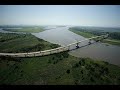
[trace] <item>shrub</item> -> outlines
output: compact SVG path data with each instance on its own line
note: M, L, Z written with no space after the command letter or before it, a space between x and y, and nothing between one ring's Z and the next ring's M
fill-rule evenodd
M70 72L69 68L66 72L67 73L69 74Z
M53 64L56 64L56 61L54 61Z
M52 60L56 59L54 58L56 57L52 57Z
M48 60L48 63L51 63L51 60Z
M18 66L15 66L15 69L18 69Z
M109 63L105 61L104 62L107 66Z
M21 78L23 75L24 74L20 74Z
M73 68L76 68L80 65L77 63L73 65Z
M90 80L93 82L94 82L94 80L91 76Z
M57 44L53 44L49 46L52 48L53 50L53 48L57 48L59 46Z
M78 82L80 81L76 80L74 81L75 85L78 85Z
M81 65L81 61L79 61L79 65Z
M81 70L81 74L83 74L83 70Z
M85 59L83 58L81 58L79 62L80 65L84 66L85 64Z
M69 55L68 52L63 52L63 54L62 54L64 58L68 58Z
M109 73L109 71L107 67L104 68L104 73L107 74Z
M7 65L8 66L9 66L8 62Z

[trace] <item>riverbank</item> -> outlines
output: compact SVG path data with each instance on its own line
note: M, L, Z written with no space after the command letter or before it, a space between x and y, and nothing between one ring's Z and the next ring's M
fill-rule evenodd
M93 37L98 35L95 35L89 32L85 31L72 28L68 29L73 32L86 38L88 38ZM113 44L111 45L116 45L120 46L120 40L116 39L115 39L107 38L109 39L105 39L100 42L106 43Z
M2 30L13 32L19 32L32 33L38 33L44 31L43 27L35 27L37 28L33 27L23 27L20 29L9 29L5 28Z
M105 39L101 42L106 43L108 43L113 45L117 45L120 46L120 40L112 39Z
M22 34L8 33L0 33L0 52L3 53L1 52L6 53L6 52L13 53L17 52L21 53L24 52L28 52L32 51L33 52L38 51L51 49L59 47L59 45L50 43L41 39L38 38L31 34Z
M79 31L75 29L71 28L69 30L73 32L86 38L90 38L95 36L97 36L90 33Z

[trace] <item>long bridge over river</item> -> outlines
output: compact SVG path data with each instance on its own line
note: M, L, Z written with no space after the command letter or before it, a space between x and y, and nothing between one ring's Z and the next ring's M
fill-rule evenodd
M96 42L104 39L108 37L108 34L105 35L97 36L90 38L85 39L85 40L78 41L74 43L72 43L66 46L62 46L54 49L52 49L41 51L34 52L22 53L0 53L0 56L5 56L18 57L29 57L42 56L48 55L56 53L64 52L65 51L69 51L71 46L74 45L75 45L76 50L78 47L79 49L79 45L80 43L88 40L88 44L90 45L91 43L92 45L91 40L95 40Z

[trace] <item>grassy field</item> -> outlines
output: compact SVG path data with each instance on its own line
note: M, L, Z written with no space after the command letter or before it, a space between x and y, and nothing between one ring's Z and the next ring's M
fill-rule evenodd
M71 56L66 52L63 52L65 53L61 53L47 56L42 57L24 58L16 58L4 57L0 57L0 84L2 85L6 84L4 85L120 85L120 67L113 65L110 64L106 62L100 61L95 61L89 58L78 58Z
M101 42L103 42L111 44L120 46L120 40L112 39L105 39Z
M24 27L21 29L2 29L6 31L17 32L22 32L31 33L35 33L44 31L45 30L41 27L36 27L38 28L32 27Z
M0 52L23 52L36 51L45 50L53 48L59 47L59 45L53 44L43 40L36 37L31 34L21 34L7 33L0 33Z
M96 36L92 34L91 33L79 31L71 28L69 30L75 33L84 37L89 38Z
M86 38L91 38L89 37L97 36L93 34L92 33L80 31L75 29L70 28L69 30L73 32ZM105 39L100 42L106 43L113 44L111 45L116 45L120 46L120 40L109 38L107 39Z

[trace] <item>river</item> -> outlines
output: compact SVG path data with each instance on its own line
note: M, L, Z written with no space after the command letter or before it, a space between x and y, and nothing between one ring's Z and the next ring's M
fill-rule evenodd
M92 58L96 60L101 60L106 61L112 64L119 65L120 65L120 47L118 46L107 44L98 42L90 45L87 45L88 43L88 41L87 41L83 43L78 44L83 48L76 49L69 52L70 55L77 57L88 57ZM69 44L73 43L77 41L86 39L86 38L83 37L72 32L68 30L70 28L68 27L57 27L53 26L55 27L46 27L46 30L42 32L36 33L31 33L34 35L39 38L44 39L46 41L48 41L52 43L62 45L60 46L65 46ZM0 28L0 32L5 32L5 33L9 31L4 31L1 29ZM71 49L75 48L75 46L72 46ZM81 46L85 45L87 46L84 47ZM17 31L16 33L18 33Z
M76 42L76 40L84 40L85 38L74 33L70 31L68 31L68 27L58 27L60 28L48 29L45 31L38 33L31 33L34 35L39 38L41 38L52 43L58 44L63 46L66 45Z
M118 46L108 44L106 45L105 43L101 43L99 42L89 45L86 44L89 42L87 41L85 42L78 45L80 46L87 45L88 46L83 47L75 50L70 51L69 54L76 57L89 57L97 60L101 60L106 61L112 64L119 65L120 65L120 47ZM51 29L38 33L34 33L32 34L39 38L41 38L52 43L58 44L64 46L69 44L72 43L76 42L78 40L82 40L87 39L83 37L72 32L68 30L70 28L68 27L56 27L55 29ZM70 48L74 48L73 47L75 48L76 47L74 46Z

